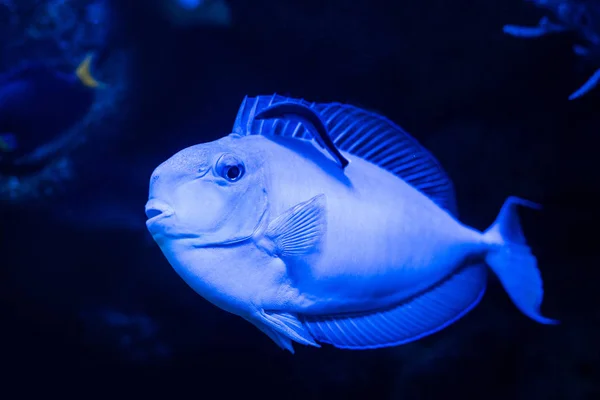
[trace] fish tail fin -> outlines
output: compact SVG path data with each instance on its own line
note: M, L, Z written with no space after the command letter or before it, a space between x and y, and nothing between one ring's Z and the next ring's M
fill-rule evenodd
M543 295L543 282L537 266L537 260L527 245L521 228L516 206L521 206L539 209L539 204L515 197L508 197L494 223L484 233L484 240L492 246L485 257L486 262L497 276L514 304L521 312L537 322L544 324L557 324L559 321L542 316L540 311Z
M82 62L80 63L75 72L76 75L82 84L87 87L93 89L104 88L106 85L95 78L92 73L92 62L94 55L93 53L88 53Z

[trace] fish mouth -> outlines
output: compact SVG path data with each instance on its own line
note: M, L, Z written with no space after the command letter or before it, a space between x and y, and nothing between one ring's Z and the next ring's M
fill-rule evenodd
M174 214L174 210L170 206L165 203L155 199L150 199L147 203L145 207L145 211L147 218L146 224L148 228L160 221L169 217Z

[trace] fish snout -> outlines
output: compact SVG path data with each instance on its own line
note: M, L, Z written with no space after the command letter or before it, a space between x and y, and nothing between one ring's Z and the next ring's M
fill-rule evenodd
M164 202L154 199L150 199L147 203L145 207L145 212L148 219L146 224L149 224L161 219L168 217L174 214L174 210L170 206Z

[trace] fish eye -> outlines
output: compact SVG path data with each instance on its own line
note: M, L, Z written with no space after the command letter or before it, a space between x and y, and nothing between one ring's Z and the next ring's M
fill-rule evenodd
M235 182L242 178L245 172L245 168L243 162L236 157L230 154L223 154L219 159L216 164L216 170L217 174L225 179L230 182Z

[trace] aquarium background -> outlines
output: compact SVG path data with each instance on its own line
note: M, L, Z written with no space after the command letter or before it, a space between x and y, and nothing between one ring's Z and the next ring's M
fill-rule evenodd
M4 202L0 211L0 361L3 367L0 382L7 391L74 397L159 395L167 398L358 399L600 399L599 233L600 169L598 160L600 89L572 102L566 99L595 69L572 53L572 34L526 40L503 35L503 24L535 24L544 12L522 1L352 0L230 0L231 24L172 24L162 9L142 0L104 3L110 10L107 38L80 51L100 51L111 72L98 65L99 74L116 90L84 133L89 138L69 155L73 173L54 187L57 194ZM296 355L288 354L246 321L217 309L192 291L174 272L146 231L144 210L150 174L157 165L182 148L228 135L243 97L274 93L320 102L344 102L381 113L407 130L438 158L455 183L462 222L482 230L491 224L507 195L517 195L543 204L543 211L522 211L524 229L542 272L545 285L544 315L562 320L561 326L538 325L520 314L494 279L480 306L448 329L409 345L388 349L356 352L296 346ZM1 65L6 70L35 52L25 47L22 54L4 50ZM5 43L16 38L5 33Z

